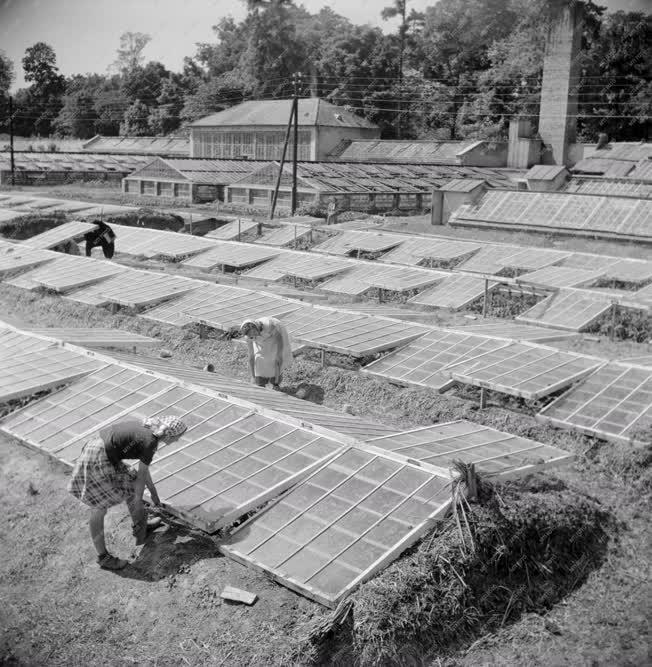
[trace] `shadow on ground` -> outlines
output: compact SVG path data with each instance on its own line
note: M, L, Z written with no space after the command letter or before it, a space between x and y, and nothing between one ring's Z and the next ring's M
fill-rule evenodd
M293 394L295 397L321 405L323 402L325 393L322 387L318 385L309 383L302 383L293 388L289 388L288 393Z
M177 573L181 570L188 568L198 561L222 557L215 542L209 537L174 526L168 526L150 534L137 557L124 569L116 572L117 576L151 582L159 581Z

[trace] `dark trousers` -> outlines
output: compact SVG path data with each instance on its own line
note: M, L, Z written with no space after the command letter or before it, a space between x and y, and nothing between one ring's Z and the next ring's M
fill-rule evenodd
M100 245L104 254L105 258L111 259L113 257L115 250L115 245L114 241L108 242L102 241L98 244L86 243L86 255L87 257L91 256L92 247L96 247L96 245Z

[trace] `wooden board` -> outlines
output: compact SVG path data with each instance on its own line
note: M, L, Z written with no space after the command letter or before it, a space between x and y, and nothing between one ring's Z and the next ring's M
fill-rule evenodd
M260 266L245 272L244 276L263 280L278 281L291 276L307 280L320 280L355 267L355 263L350 260L326 257L315 254L284 251L283 254Z
M43 263L57 259L61 255L51 251L41 249L37 249L21 244L16 243L0 242L0 276L19 271L23 271Z
M166 380L146 374L141 371L121 367L115 364L109 364L58 392L54 393L11 414L4 419L1 425L3 431L49 453L55 454L69 443L81 436L98 429L103 425L114 421L128 410L148 401L153 397L174 386L174 380Z
M453 381L445 370L452 364L487 351L497 350L508 345L508 341L441 329L433 329L408 345L367 365L361 372L407 385L425 386L443 392L452 385Z
M371 263L353 269L340 276L328 280L320 285L320 289L330 292L341 294L356 295L363 294L370 289L376 288L399 292L421 289L445 278L450 274L414 268L388 266Z
M434 262L461 260L470 256L481 248L481 244L468 241L459 241L441 238L434 238L427 236L419 236L415 237L409 237L397 247L384 255L380 261L408 265L417 265L426 266Z
M645 441L643 434L638 429L649 425L652 418L652 368L613 362L605 364L585 379L542 410L537 416L537 420L589 434L615 442Z
M405 236L385 233L364 231L344 231L311 248L313 251L342 256L348 255L355 256L362 252L368 252L372 253L383 252L396 247L409 238Z
M162 341L158 339L117 329L87 328L28 328L27 331L35 334L49 337L69 343L86 347L117 347L121 348L142 347L153 347L161 345Z
M549 327L578 332L587 328L596 320L607 312L611 307L611 301L607 295L587 290L564 288L557 293L551 295L517 317L515 321L544 325Z
M292 225L288 224L269 231L263 234L257 241L258 243L270 246L279 247L294 245L295 240L300 240L312 235L312 228L308 226L296 225Z
M143 312L140 316L146 319L162 322L176 326L182 327L197 321L189 313L198 307L206 305L236 303L250 294L250 290L230 286L207 283L202 283L197 289L186 293L171 301L161 303Z
M187 279L164 273L159 273L140 271L135 271L129 274L130 280L119 285L105 281L100 284L99 295L107 300L107 302L134 308L147 306L178 296L196 289L201 286L200 282Z
M503 245L490 245L482 248L477 253L457 267L461 271L489 274L496 274L506 269L521 270L525 269L534 270L549 266L569 256L569 252L554 251L540 248Z
M240 290L244 292L233 299L216 301L211 300L187 309L184 314L194 321L207 323L213 328L224 331L239 328L243 321L247 319L256 319L262 317L281 317L303 308L302 303L248 290Z
M465 308L484 295L485 289L485 279L469 275L461 274L448 276L435 286L409 299L407 303L459 310ZM491 292L498 286L498 282L489 281L487 290Z
M113 352L111 356L120 362L135 365L146 370L173 377L185 383L197 385L213 390L226 397L234 397L265 408L285 414L298 420L308 428L313 425L363 440L369 437L394 433L395 429L376 422L331 409L321 404L295 397L282 391L275 391L262 388L251 383L221 374L218 366L215 372L209 372L170 360L117 352Z
M64 255L57 253L56 259L21 276L23 286L29 285L32 290L38 287L44 287L61 293L98 282L126 271L126 267L111 262L70 255Z
M1 424L2 430L42 449L71 465L77 459L85 442L105 426L119 419L141 420L149 416L171 414L183 420L189 428L174 444L161 443L150 469L162 501L172 506L175 513L201 528L212 532L272 499L319 467L342 449L342 444L333 437L327 437L277 417L258 413L250 408L216 396L212 392L168 382L145 372L135 373L112 364L104 370L104 377L88 376L81 393L73 386L66 390L65 401L53 396L53 403L37 402L12 415ZM140 395L124 402L135 384ZM95 422L90 430L80 432L80 424L88 425L90 421ZM124 372L132 374L131 383L125 383ZM116 376L121 376L122 382L116 386ZM117 400L107 400L113 391ZM44 410L50 418L43 419Z
M582 378L600 365L600 359L560 351L556 349L519 342L477 354L461 361L450 364L445 370L452 378L458 381L531 400L538 399L565 387Z
M179 259L209 250L213 247L213 242L202 237L186 234L143 227L128 226L112 224L112 228L116 235L115 247L117 252L137 256L144 256L150 258L160 256L172 259Z
M183 262L183 266L208 270L220 266L228 266L240 269L264 262L278 256L280 251L273 248L266 248L254 245L214 241L211 249Z
M205 238L209 239L230 240L241 241L240 236L254 231L258 229L259 225L256 221L249 219L238 219L227 223L214 230L206 233Z
M591 271L600 271L603 276L608 279L636 283L642 283L652 280L652 261L629 258L622 258L586 253L572 253L568 258L560 262L560 267L579 268Z
M41 350L47 348L56 346L56 342L28 334L12 327L3 322L0 322L0 354L3 358L14 355L21 355L29 353L35 350Z
M257 600L257 595L231 586L226 586L220 594L220 598L230 601L243 603L247 605L251 605Z
M311 347L358 357L366 356L388 349L398 347L426 333L427 329L417 325L381 318L313 306L306 306L281 318L287 328L292 339Z
M329 607L334 607L357 587L383 569L416 541L448 511L451 497L450 480L384 456L350 448L337 455L271 506L237 529L222 550L227 556L271 575L280 583Z
M83 221L70 221L49 230L26 239L23 243L36 248L50 249L66 241L76 239L97 228L95 224Z
M110 303L110 299L103 294L105 290L117 291L131 289L135 281L137 281L139 272L133 269L126 269L117 275L110 277L105 280L66 292L62 297L68 300L94 306L103 306Z
M571 461L575 456L566 451L534 440L517 436L478 424L463 420L436 424L394 434L368 439L369 444L445 469L451 469L455 460L476 465L476 470L483 476L509 476L529 474L544 466L557 465Z
M84 356L58 347L50 347L39 350L32 350L28 353L17 354L13 351L0 348L0 360L3 370L0 376L0 402L4 402L24 396L28 396L74 380L88 374L100 366L97 362Z
M592 270L560 266L550 266L539 270L523 274L518 277L518 282L544 287L555 288L567 288L588 286L594 283L604 276L604 272L598 269Z
M464 333L489 336L493 338L497 338L530 342L546 342L558 340L564 340L576 337L577 333L536 326L535 325L523 324L508 320L503 322L487 323L484 320L480 319L477 324L472 324L461 326L452 326L448 328Z

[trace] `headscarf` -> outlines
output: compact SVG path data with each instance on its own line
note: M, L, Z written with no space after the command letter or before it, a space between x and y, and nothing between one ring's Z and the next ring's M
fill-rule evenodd
M156 417L148 417L143 420L143 426L151 430L156 437L164 440L167 438L173 438L182 434L187 430L187 425L182 421L171 415Z
M260 334L262 330L262 325L259 320L255 320L247 319L241 325L240 330L240 334L244 336L248 334L251 329L255 329L256 333Z

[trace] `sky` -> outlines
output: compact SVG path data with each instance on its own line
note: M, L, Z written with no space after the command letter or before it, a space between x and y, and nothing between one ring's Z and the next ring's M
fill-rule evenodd
M92 73L105 73L115 59L121 34L128 31L148 33L152 38L143 52L145 59L159 61L172 71L180 71L184 57L196 54L196 42L214 42L212 28L221 18L230 15L237 21L245 17L245 2L239 0L0 0L0 48L14 63L15 77L12 92L25 86L21 61L27 48L42 40L54 48L60 73L66 75ZM316 13L325 5L356 24L369 24L380 27L386 32L396 29L396 21L382 21L380 14L383 7L392 4L392 0L297 0L311 13ZM606 5L610 10L647 11L650 0L599 0L598 4ZM408 7L421 11L426 7L435 4L436 0L408 0Z

